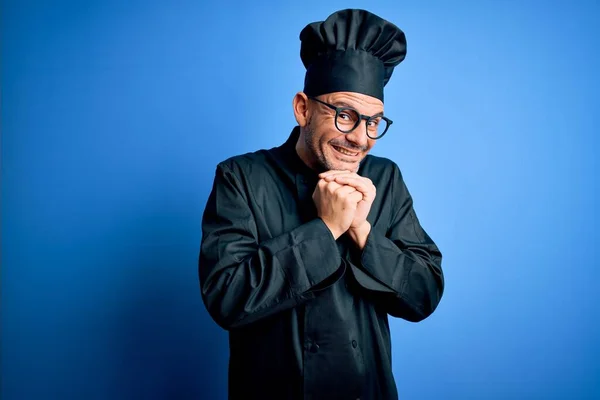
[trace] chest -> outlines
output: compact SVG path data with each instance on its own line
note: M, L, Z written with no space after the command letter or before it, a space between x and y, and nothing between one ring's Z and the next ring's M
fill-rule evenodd
M267 240L287 232L317 217L317 211L312 198L313 193L316 186L316 181L312 181L299 175L291 177L264 176L259 179L255 179L252 186L248 188L250 204L260 241Z
M253 214L259 241L267 240L293 230L299 226L318 217L317 209L313 200L313 196L317 183L317 179L311 179L299 174L299 175L282 177L278 176L264 176L259 179L255 179L252 186L248 188L251 207ZM375 229L387 230L393 211L389 206L391 194L386 186L375 182L378 195L372 205L369 213L368 220Z

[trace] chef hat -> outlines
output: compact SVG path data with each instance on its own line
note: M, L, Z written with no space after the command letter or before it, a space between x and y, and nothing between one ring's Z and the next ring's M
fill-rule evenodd
M391 77L394 67L404 60L406 53L406 41L404 33L393 24L365 10L347 9L333 13L326 20L309 24L300 32L301 48L301 58L306 70L304 92L311 97L323 94L344 91L361 93L383 100L383 89Z

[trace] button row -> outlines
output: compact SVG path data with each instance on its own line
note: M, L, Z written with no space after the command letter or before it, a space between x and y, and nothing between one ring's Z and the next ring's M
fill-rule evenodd
M320 346L316 343L313 342L310 346L309 349L309 351L313 353L317 353L319 350ZM356 340L352 340L351 344L353 348L357 348L358 346L358 344Z

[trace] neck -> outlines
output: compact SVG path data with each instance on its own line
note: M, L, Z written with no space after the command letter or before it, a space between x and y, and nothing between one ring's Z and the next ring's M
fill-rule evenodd
M319 172L318 164L315 159L311 155L309 151L306 146L305 136L301 130L298 139L295 146L295 150L302 162L307 166L314 171Z

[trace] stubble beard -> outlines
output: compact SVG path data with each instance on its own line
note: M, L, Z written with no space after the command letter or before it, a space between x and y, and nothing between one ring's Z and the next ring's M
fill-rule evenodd
M324 154L318 147L318 143L315 139L315 131L312 118L310 118L305 128L304 135L305 145L309 152L312 156L315 163L315 167L319 173L334 169L334 166L326 158Z
M336 167L333 162L327 159L324 152L319 147L319 141L315 139L315 131L312 116L309 120L304 128L304 135L305 145L307 149L312 156L315 165L314 166L319 173L331 170L340 169L340 167ZM352 172L358 172L361 163L360 161ZM346 143L345 142L344 147L350 148L355 147ZM356 148L357 151L364 151L364 148ZM346 167L341 169L347 169Z

